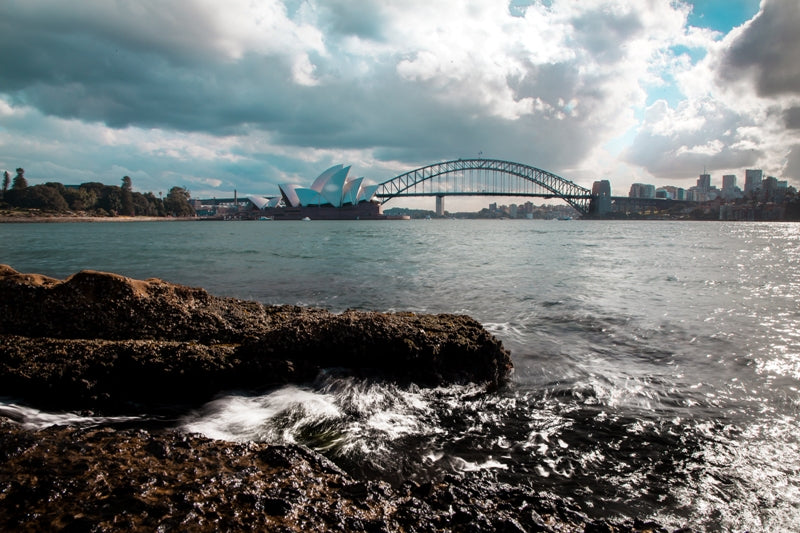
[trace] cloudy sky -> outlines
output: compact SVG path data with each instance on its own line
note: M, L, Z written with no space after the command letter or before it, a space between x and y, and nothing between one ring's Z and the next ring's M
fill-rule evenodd
M743 184L745 168L759 168L800 188L800 3L796 0L493 0L206 0L113 2L106 0L2 0L0 8L0 170L24 167L29 183L99 181L113 185L130 175L136 190L159 192L180 184L199 197L278 193L277 183L293 182L307 185L324 169L336 163L352 164L352 174L377 183L414 168L449 159L482 156L526 163L590 187L594 179L610 179L614 194L626 195L632 181L691 187L705 167L719 187L722 174L735 173Z

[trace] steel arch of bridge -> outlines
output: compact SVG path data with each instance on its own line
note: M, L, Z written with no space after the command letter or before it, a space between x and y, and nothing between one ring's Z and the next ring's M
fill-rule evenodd
M384 203L395 197L434 196L521 196L551 198L561 198L585 216L590 213L592 194L590 190L549 172L527 165L508 161L489 159L460 159L433 164L413 170L386 181L379 185L375 196Z

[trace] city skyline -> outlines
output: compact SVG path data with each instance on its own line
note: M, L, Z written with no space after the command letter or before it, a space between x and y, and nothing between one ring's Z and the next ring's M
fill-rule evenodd
M741 181L736 173L721 175L715 183L713 175L704 171L698 177L695 185L688 187L677 187L670 185L659 185L647 183L642 183L638 182L631 184L628 194L622 194L622 191L613 192L613 183L611 183L612 191L611 196L624 196L635 197L630 193L638 186L652 186L656 190L663 189L668 187L677 188L688 190L695 188L703 190L712 190L729 191L736 190L742 194L752 192L761 188L764 181L770 179L782 184L787 187L794 187L789 180L779 180L773 176L765 175L762 169L744 169Z
M598 0L582 2L519 0L503 3L492 0L396 3L364 2L358 10L342 2L231 1L223 7L202 0L116 4L90 0L67 4L50 0L0 5L0 42L5 52L0 77L0 171L24 167L31 185L47 181L115 183L129 175L137 190L159 192L176 183L200 197L279 193L278 184L302 183L338 161L352 161L353 173L374 184L435 161L481 156L533 165L590 189L594 180L609 179L618 191L637 181L690 187L701 167L718 176L754 167L798 187L800 175L800 69L793 59L800 51L800 9L794 0L739 0L728 2L658 0L647 4Z

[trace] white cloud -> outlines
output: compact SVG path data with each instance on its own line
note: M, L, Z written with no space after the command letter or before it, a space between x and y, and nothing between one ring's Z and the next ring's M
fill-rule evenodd
M776 24L775 20L800 20L798 4L792 0L766 0L755 18L722 38L711 32L689 34L686 43L707 50L706 56L697 63L673 70L673 75L686 99L673 109L664 102L657 102L648 108L636 138L626 153L628 161L642 166L660 179L677 179L694 175L704 168L719 173L736 173L742 176L744 168L763 168L767 174L788 178L798 185L800 176L789 173L791 167L784 164L792 146L796 144L796 135L786 127L785 115L796 105L800 96L800 86L785 82L800 74L800 67L788 60L800 39L794 31L787 31L785 24ZM773 43L780 43L786 51L771 57L763 48L774 50ZM781 70L781 75L767 75L772 81L768 88L762 75L775 69ZM754 58L769 58L773 63L753 64ZM775 33L767 35L767 29Z
M694 176L707 164L711 170L760 165L776 175L796 168L789 153L799 103L792 87L794 64L778 58L772 64L789 72L781 77L754 60L771 57L766 48L746 54L769 31L782 31L781 14L791 21L795 4L788 0L765 0L760 17L726 35L687 26L688 5L664 0L637 2L606 0L536 2L511 14L508 4L494 0L324 1L234 0L223 5L210 1L111 3L95 0L69 4L50 0L0 5L0 48L8 51L6 68L0 72L0 117L0 164L24 164L32 179L58 168L68 176L117 181L115 166L136 173L136 182L164 189L182 180L208 194L235 189L268 195L280 181L307 181L332 163L354 163L354 171L376 181L433 161L478 154L520 161L572 178L587 186L599 175L617 181L679 180ZM671 87L678 101L656 101L647 107L648 89ZM605 146L629 140L630 147L609 153ZM768 87L758 81L764 72L772 73ZM729 66L736 77L723 76Z

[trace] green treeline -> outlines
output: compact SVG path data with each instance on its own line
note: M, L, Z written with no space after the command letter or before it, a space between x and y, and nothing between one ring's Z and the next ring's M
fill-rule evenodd
M18 168L12 181L8 172L4 172L2 184L2 197L0 197L0 207L36 210L55 213L81 213L91 216L150 216L155 217L171 216L182 217L195 215L195 211L189 201L190 197L189 191L180 187L172 187L166 197L162 199L151 192L141 193L133 191L131 178L127 176L123 177L121 186L107 185L97 182L90 182L68 187L56 182L49 182L44 184L29 186L24 176L24 169Z

